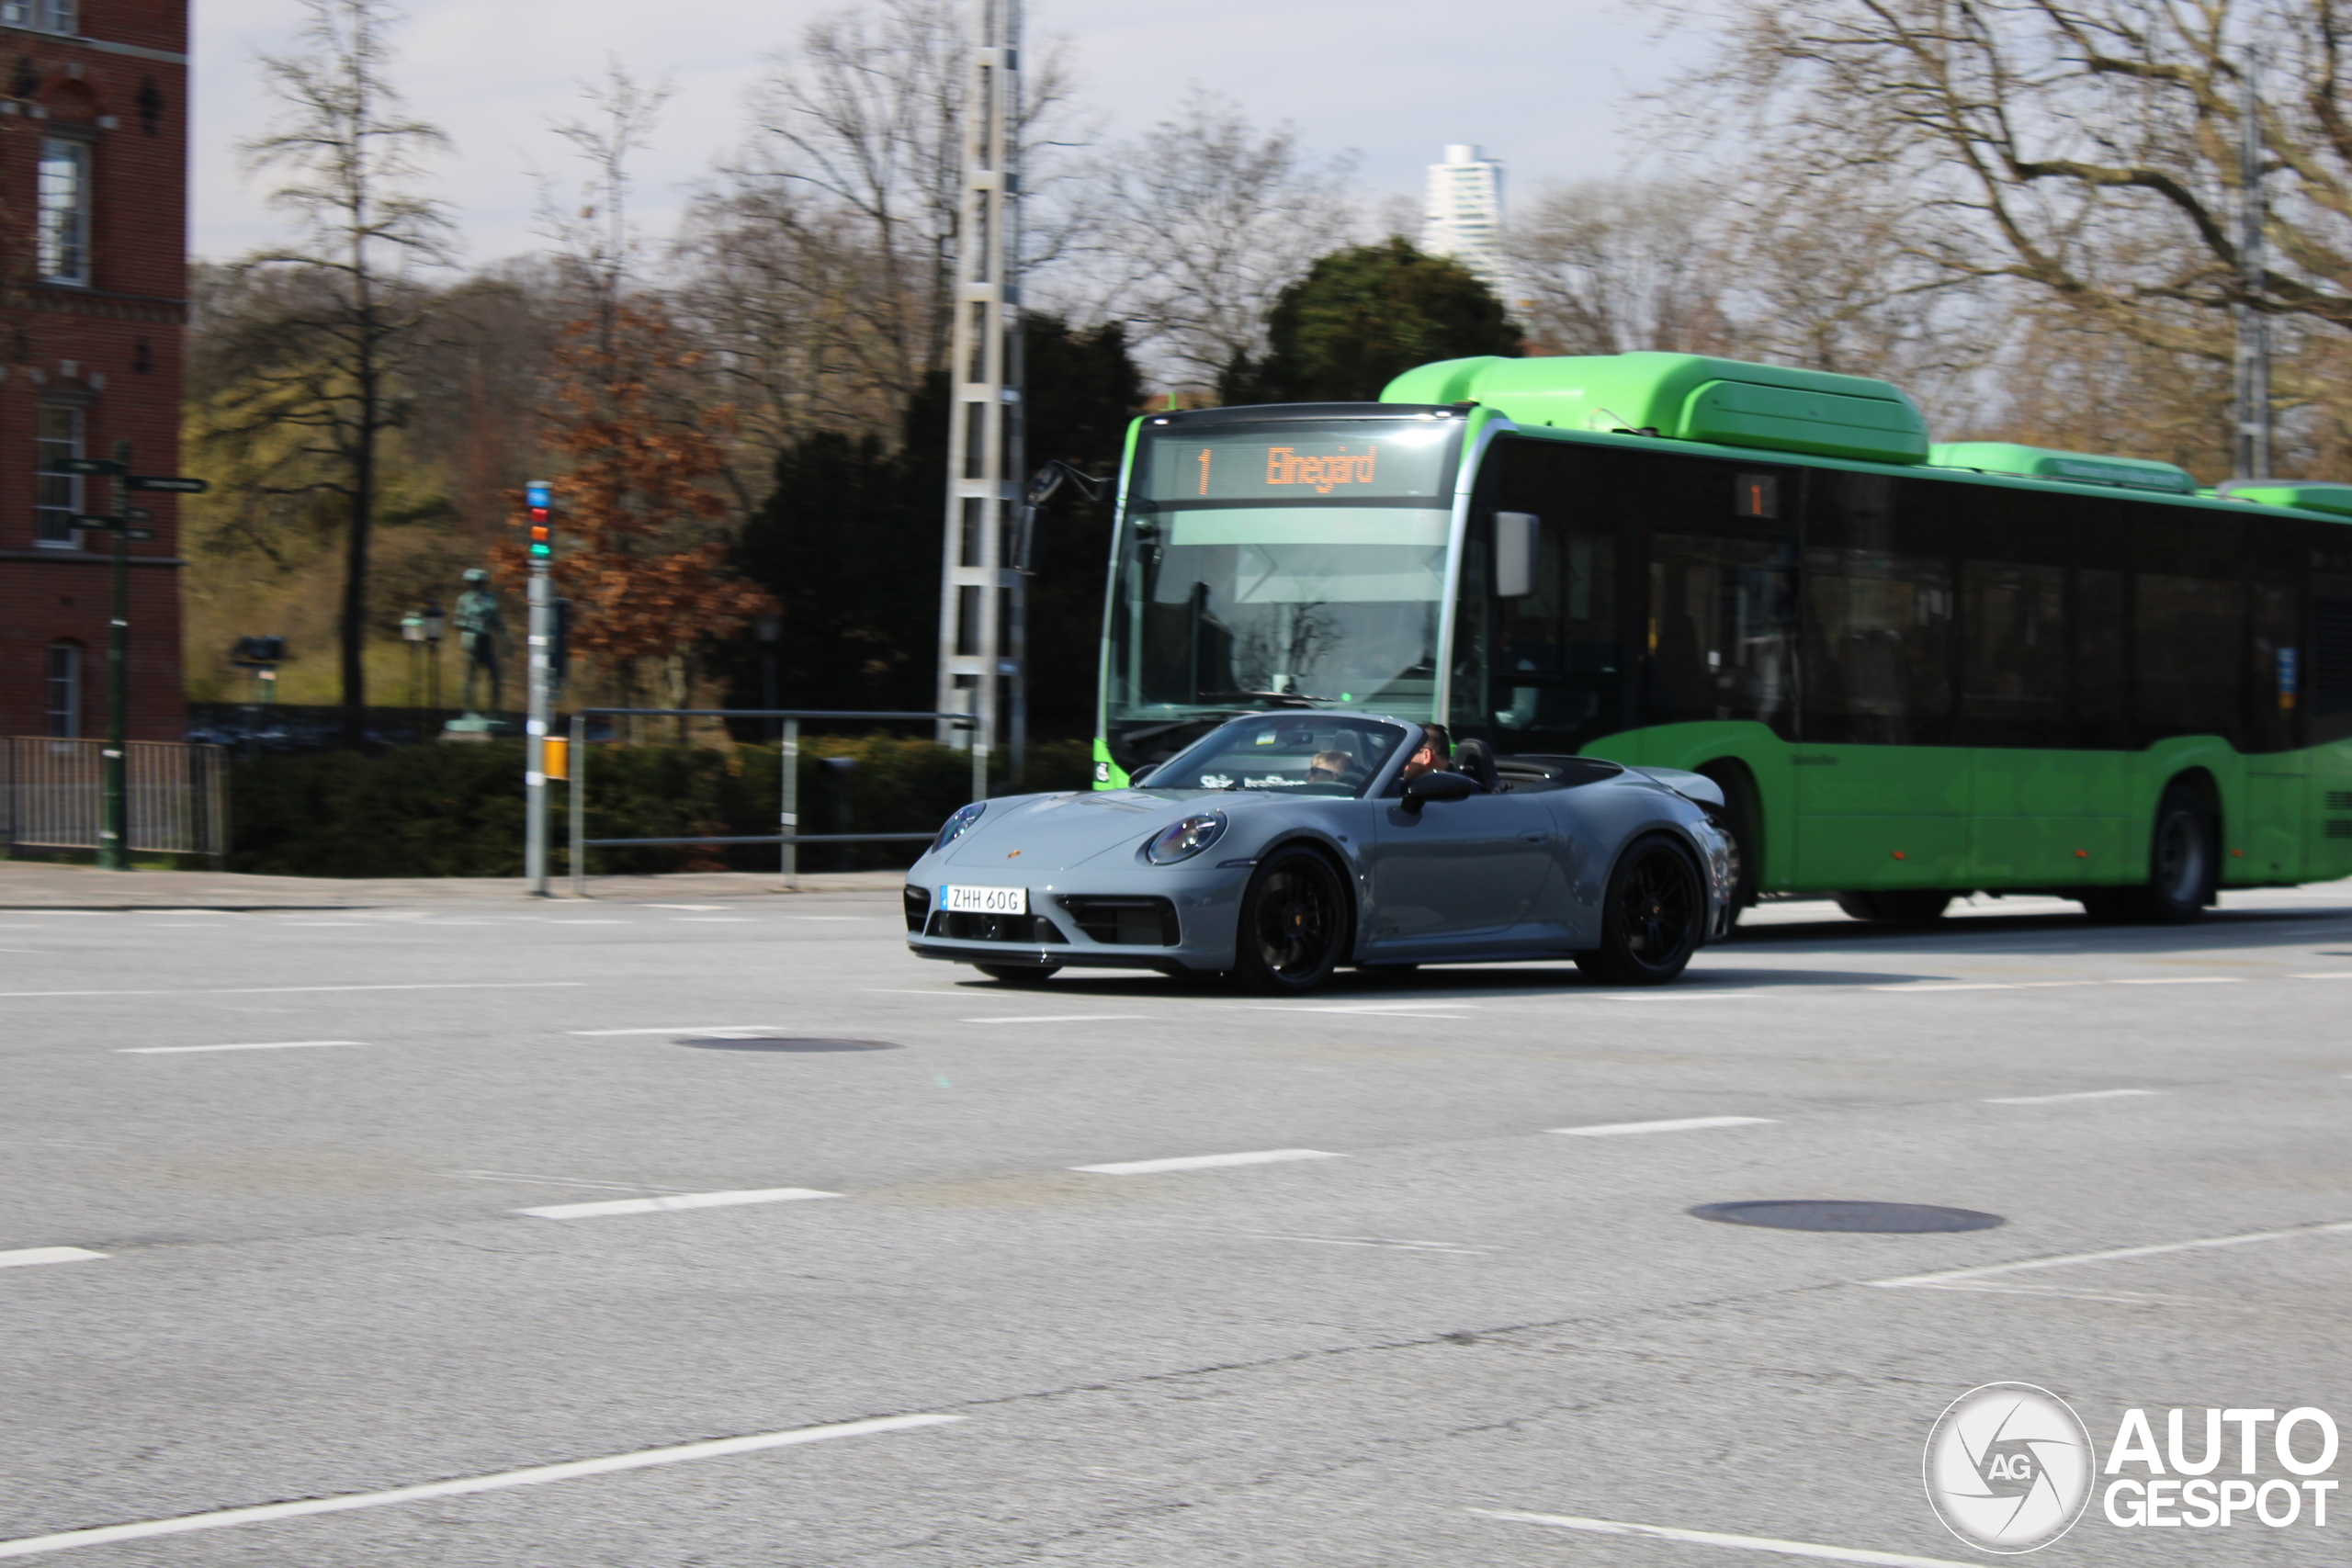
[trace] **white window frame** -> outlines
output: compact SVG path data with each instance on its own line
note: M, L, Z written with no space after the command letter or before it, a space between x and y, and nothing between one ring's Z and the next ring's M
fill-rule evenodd
M0 0L0 24L67 36L76 36L78 25L78 0Z
M62 520L84 511L84 477L46 472L46 464L60 457L85 457L87 410L77 402L49 400L37 405L35 479L36 546L47 548L74 548L80 544L79 532ZM46 424L52 412L65 416L71 434L61 438L48 434Z
M48 732L51 739L80 739L84 693L84 649L77 642L61 641L49 645L44 651L44 699Z
M43 282L88 287L92 281L91 226L94 145L82 137L51 134L43 138L37 177L35 252L37 275ZM61 171L70 169L70 181L61 178Z

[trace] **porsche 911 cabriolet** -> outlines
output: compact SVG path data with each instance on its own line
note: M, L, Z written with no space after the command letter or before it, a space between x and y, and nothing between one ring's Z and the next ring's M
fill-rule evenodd
M1574 756L1496 756L1467 741L1449 766L1430 767L1422 725L1374 715L1287 712L1236 717L1122 789L1003 797L969 804L954 814L910 873L904 892L909 946L920 956L967 964L1006 984L1035 984L1072 965L1223 974L1256 991L1294 995L1321 986L1339 966L1402 968L1427 964L1572 958L1587 976L1608 984L1649 985L1674 980L1703 942L1727 933L1737 875L1734 841L1715 825L1724 799L1710 778Z

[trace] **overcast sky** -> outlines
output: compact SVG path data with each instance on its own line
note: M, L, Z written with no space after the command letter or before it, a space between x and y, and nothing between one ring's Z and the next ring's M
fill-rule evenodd
M1514 197L1547 182L1623 173L1640 153L1626 135L1628 99L1658 82L1694 48L1689 39L1657 39L1653 25L1619 0L1487 0L1464 9L1417 0L1029 0L1029 49L1054 36L1069 40L1085 102L1108 113L1111 136L1143 132L1196 84L1236 99L1261 127L1289 118L1316 152L1361 152L1360 189L1370 197L1419 194L1424 170L1449 142L1475 142L1505 160ZM409 0L393 74L414 109L450 134L456 153L439 162L431 188L453 205L471 265L534 250L532 168L562 169L563 150L547 126L577 111L579 82L602 75L610 55L644 80L668 74L679 89L639 169L643 214L658 234L690 186L741 135L743 90L815 16L841 8L836 0ZM257 246L274 231L258 186L242 178L235 146L266 122L253 53L288 48L300 12L294 0L198 0L195 16L194 253L223 259Z

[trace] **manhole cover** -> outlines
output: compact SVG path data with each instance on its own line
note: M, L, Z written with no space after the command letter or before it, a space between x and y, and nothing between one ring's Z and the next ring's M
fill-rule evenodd
M1697 1205L1687 1212L1697 1217L1736 1224L1808 1231L1891 1234L1907 1234L1969 1231L1996 1227L2006 1223L2001 1215L1956 1208L1891 1202L1822 1201L1759 1201Z
M814 1053L877 1051L901 1048L893 1043L834 1038L717 1035L683 1037L676 1043L696 1048L736 1051Z

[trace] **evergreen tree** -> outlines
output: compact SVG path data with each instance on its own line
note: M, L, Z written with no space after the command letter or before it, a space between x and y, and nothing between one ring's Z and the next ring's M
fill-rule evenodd
M934 702L949 392L944 374L934 372L908 404L899 446L829 431L808 435L786 448L775 465L775 491L744 529L735 554L739 570L774 593L782 607L782 630L776 649L778 701L786 707L929 711ZM1092 507L1067 486L1052 506L1029 585L1032 734L1039 739L1082 736L1091 730L1110 525L1110 506ZM1077 332L1057 317L1025 318L1027 457L1031 470L1056 457L1091 474L1112 474L1121 457L1126 424L1141 401L1141 380L1118 324ZM763 685L757 649L739 640L729 651L738 704L756 706Z
M1344 249L1317 260L1304 277L1282 291L1268 319L1268 353L1262 362L1237 356L1219 382L1221 400L1231 403L1374 400L1398 373L1434 361L1477 355L1520 356L1523 340L1502 302L1482 281L1453 259L1425 255L1400 236L1378 243Z
M1111 540L1112 502L1091 505L1074 486L1065 484L1049 505L1035 553L1035 574L1027 581L1030 734L1038 740L1090 737L1094 723L1099 648ZM1142 380L1119 322L1077 332L1058 318L1033 314L1025 318L1027 464L1032 472L1052 458L1092 476L1114 475L1123 456L1126 427L1143 401Z

